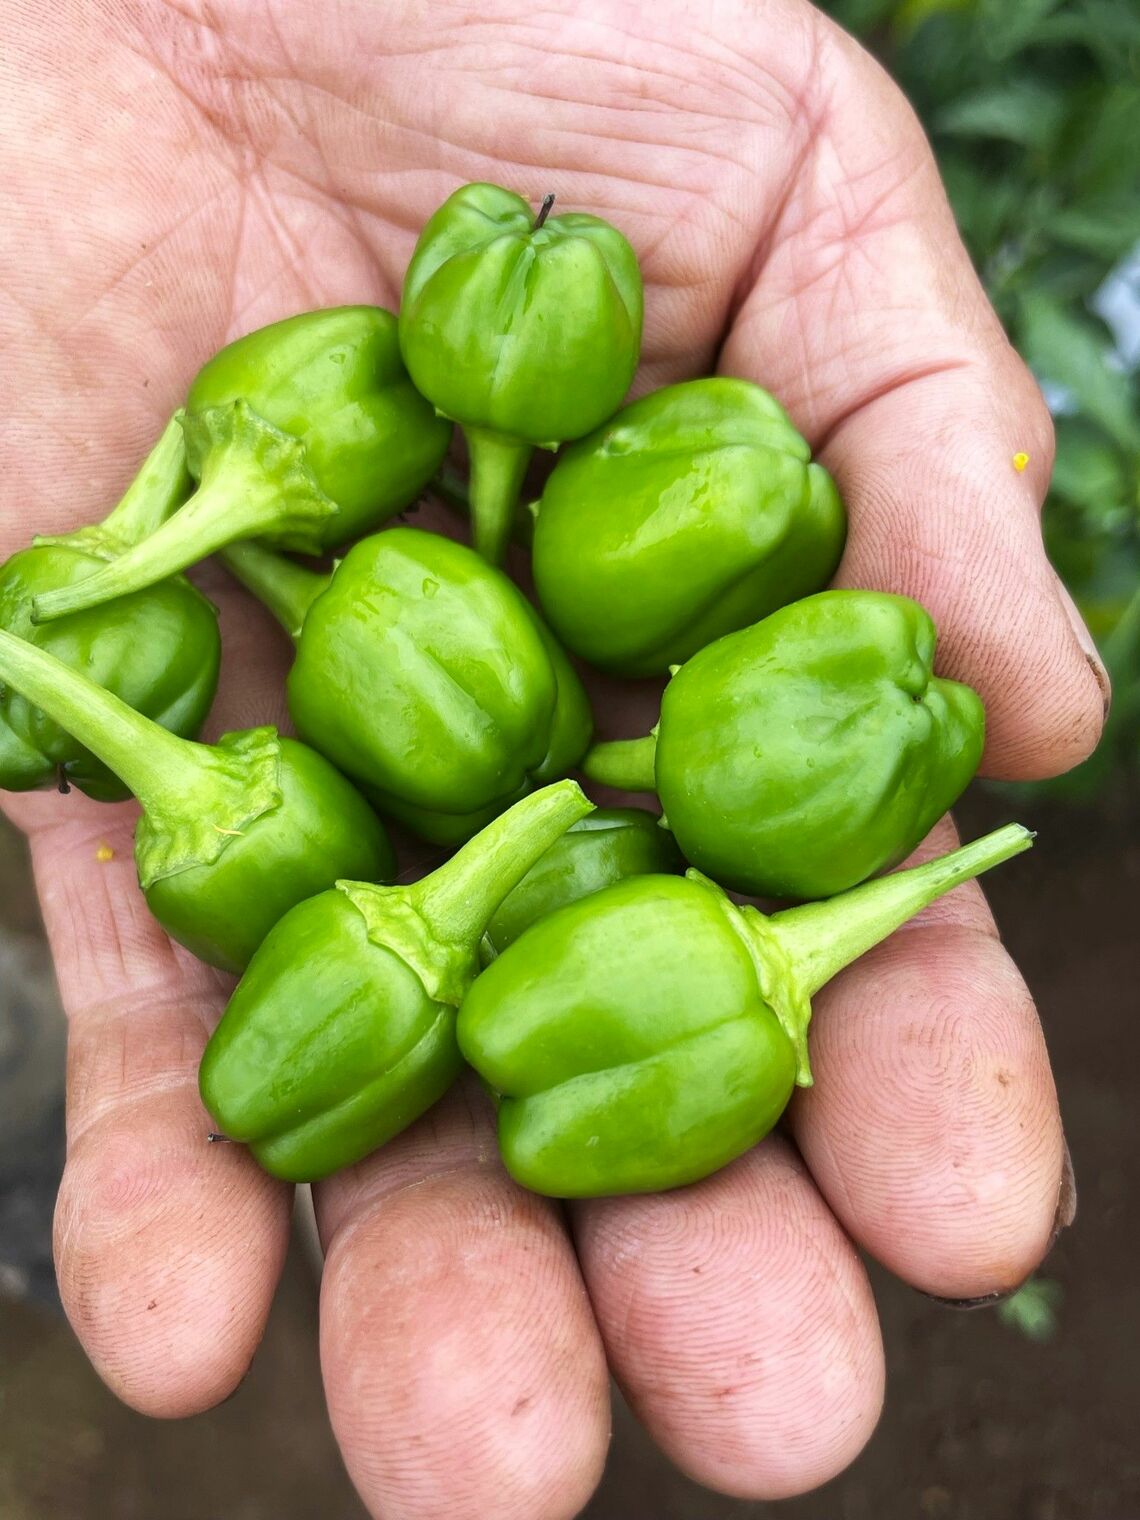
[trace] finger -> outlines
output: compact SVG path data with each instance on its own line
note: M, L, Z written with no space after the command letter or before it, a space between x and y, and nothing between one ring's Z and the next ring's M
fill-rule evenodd
M56 1213L56 1264L63 1306L96 1368L121 1399L147 1414L169 1416L196 1413L228 1395L244 1375L260 1340L288 1239L289 1190L264 1175L242 1148L207 1144L210 1122L197 1094L197 1068L205 1042L224 1005L231 982L172 944L150 915L137 883L133 861L134 805L98 806L75 794L9 798L10 810L29 832L44 918L69 1019L68 1152ZM281 699L272 659L255 664L253 651L265 634L253 603L230 597L226 605L227 674L212 722L215 732L249 717L273 718Z
M469 1095L461 1085L430 1114L370 1160L314 1190L327 1259L322 1289L322 1362L331 1420L351 1476L371 1513L387 1520L486 1520L568 1520L579 1513L600 1477L609 1433L609 1396L604 1358L574 1256L555 1205L515 1187L498 1163L489 1111L478 1090Z
M716 1490L744 1497L774 1499L808 1491L850 1464L875 1427L883 1395L882 1350L874 1304L863 1269L790 1144L774 1136L724 1171L697 1185L655 1196L601 1200L574 1207L579 1254L612 1369L634 1411L669 1457L689 1475Z
M987 706L988 734L984 767L990 774L1027 779L1059 773L1088 756L1102 728L1109 686L1090 639L1044 556L1038 518L1052 463L1052 426L1036 385L1006 340L963 249L928 145L912 109L878 65L843 33L821 19L805 110L816 126L813 139L767 233L720 361L722 369L757 380L780 395L835 473L848 506L852 528L838 583L907 592L928 607L940 630L940 669L977 686ZM1022 451L1030 457L1023 474L1013 464Z
M940 1297L974 1298L1012 1289L1028 1276L1050 1245L1061 1193L1064 1148L1056 1097L1040 1025L1028 990L999 941L980 889L972 884L956 890L840 975L815 998L810 1048L815 1084L793 1103L792 1122L797 1142L825 1198L857 1243L908 1282ZM922 854L940 853L955 843L948 820L928 839Z
M199 1412L228 1395L243 1377L260 1339L288 1237L288 1191L263 1174L242 1149L206 1143L209 1122L197 1095L197 1066L207 1035L224 1001L223 979L173 947L149 917L133 882L129 808L88 809L77 819L32 834L33 861L65 1006L70 1014L67 1159L56 1212L56 1267L64 1307L92 1362L118 1396L144 1414L174 1416Z

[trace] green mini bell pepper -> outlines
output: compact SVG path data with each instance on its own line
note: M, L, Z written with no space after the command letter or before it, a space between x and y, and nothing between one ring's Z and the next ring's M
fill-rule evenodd
M836 487L774 398L746 380L707 378L667 387L635 401L561 454L542 494L533 536L533 570L539 601L554 632L568 648L602 670L625 676L661 675L715 639L825 586L840 563L847 521Z
M182 432L177 418L170 423L122 501L102 522L58 537L41 536L0 566L0 628L36 644L174 733L195 737L208 714L218 680L220 644L216 612L207 599L182 577L172 577L107 607L74 614L46 626L33 622L32 603L37 594L77 584L167 519L191 490ZM97 801L119 801L130 794L115 775L39 708L13 693L0 712L0 790L21 791L74 785Z
M654 813L638 808L598 809L587 815L564 833L501 903L490 920L481 945L481 957L486 963L502 952L533 923L552 912L616 882L637 875L680 872L685 866L673 837Z
M582 765L593 781L630 790L656 790L681 851L694 865L728 888L757 895L805 899L831 896L904 859L959 796L977 769L984 743L984 708L971 687L932 676L936 631L927 612L908 598L865 590L827 591L782 608L751 628L724 636L683 665L664 690L659 724L648 738L595 745Z
M582 758L593 723L585 693L569 662L517 586L467 547L437 535L402 526L371 536L354 546L331 574L317 574L255 545L237 545L223 557L231 570L271 609L296 642L296 658L287 681L288 707L300 735L358 782L379 808L432 842L457 845L530 789L564 774Z
M35 617L46 621L145 587L237 540L255 536L300 553L321 554L370 531L415 500L442 460L452 429L416 391L400 360L396 317L379 307L351 306L305 313L264 327L228 345L204 366L190 387L182 422L190 470L199 485L187 503L156 531L80 583L36 597Z
M494 564L503 559L521 484L533 447L550 448L589 432L616 409L628 389L638 362L643 312L642 284L635 254L623 235L607 222L582 212L548 216L555 197L547 196L537 217L522 197L492 184L470 184L459 189L437 210L423 229L405 278L399 321L403 358L416 385L441 414L461 424L470 453L473 530L475 548Z
M567 827L590 811L591 805L572 781L562 781L530 795L489 825L437 871L410 886L382 888L348 880L296 907L278 925L256 954L207 1046L200 1069L200 1091L206 1108L227 1139L247 1144L265 1170L291 1181L310 1181L357 1162L412 1122L445 1092L462 1067L455 1037L455 1012L478 970L478 943L496 906Z
M768 916L736 904L720 889L694 871L685 877L641 876L620 882L538 921L484 971L462 1001L457 1035L463 1055L499 1096L498 1139L507 1168L520 1183L539 1193L560 1197L586 1197L672 1188L704 1178L757 1143L776 1123L795 1087L812 1081L806 1048L811 998L832 976L944 892L1029 847L1033 836L1016 824L939 859L868 883L830 900Z
M342 876L389 879L396 864L382 824L352 785L315 751L266 727L233 732L211 746L176 737L44 650L0 630L0 716L12 698L4 688L12 688L83 743L136 797L143 808L134 839L139 882L151 911L167 933L207 962L228 970L241 970L274 923L294 904L325 889Z

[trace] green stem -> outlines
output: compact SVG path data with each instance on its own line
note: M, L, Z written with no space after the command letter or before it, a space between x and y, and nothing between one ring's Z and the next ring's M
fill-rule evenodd
M808 998L840 971L936 899L952 889L1031 847L1034 835L1020 824L1010 824L931 862L869 881L827 900L781 911L767 921L768 932L774 936L791 966L800 992Z
M656 788L655 767L656 733L652 733L638 739L609 741L596 744L589 749L581 763L581 770L590 781L625 791L653 792Z
M471 511L467 482L459 471L450 466L443 465L430 483L428 489L447 505L469 519Z
M8 685L51 718L107 765L145 807L189 796L201 783L205 772L200 753L204 747L175 736L52 655L6 631L0 630L0 685Z
M232 575L266 606L295 643L298 639L309 608L330 584L333 575L311 570L255 542L243 541L229 545L220 552L220 557Z
M182 425L183 411L174 413L147 458L117 505L99 526L112 537L123 544L133 545L155 530L186 500L194 483L188 469L186 445Z
M594 809L575 782L566 780L547 786L516 803L465 844L450 860L420 882L406 889L423 919L432 925L433 934L449 942L476 944L500 903L569 827Z
M270 482L250 483L250 488L234 491L232 482L223 475L202 483L188 502L152 534L77 583L34 597L33 618L37 624L109 601L158 582L194 564L236 538L245 538L269 530L274 524L276 497Z
M473 529L473 543L477 552L492 565L500 565L504 562L523 481L532 451L532 445L483 429L466 426L464 430L470 457L470 506Z
M450 508L471 521L471 504L467 482L460 472L446 465L435 476L429 486L430 492ZM535 528L539 507L539 501L528 502L518 501L512 519L510 537L513 542L527 549L533 548Z
M299 440L277 430L240 401L185 418L184 424L191 461L201 459L200 483L194 495L151 535L76 583L44 593L33 600L33 618L40 623L140 590L192 565L231 542L267 534L283 544L310 553L321 552L321 526L340 509L318 488L307 464L304 446Z

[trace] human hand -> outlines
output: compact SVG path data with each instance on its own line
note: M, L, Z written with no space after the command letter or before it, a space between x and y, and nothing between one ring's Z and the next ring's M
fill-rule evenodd
M562 3L524 15L511 5L225 4L15 3L0 72L11 207L0 269L6 298L1 551L98 516L115 499L202 360L236 334L300 309L361 299L397 306L402 272L423 220L460 181L485 178L612 219L641 256L648 300L639 390L716 369L757 380L778 395L841 483L853 524L839 582L905 592L925 603L939 626L943 673L974 683L988 704L987 772L1015 778L1055 774L1090 752L1103 719L1104 677L1041 548L1037 517L1050 469L1051 429L1037 389L1007 344L963 254L921 130L898 93L865 53L799 0L716 6L699 32L681 4ZM796 1099L788 1128L714 1178L672 1194L559 1207L518 1190L500 1169L482 1100L463 1087L379 1155L315 1190L323 1240L322 1359L332 1421L353 1478L373 1514L547 1520L577 1514L598 1478L608 1434L607 1361L645 1425L678 1466L724 1492L773 1498L819 1484L852 1460L874 1426L883 1387L882 1345L858 1247L921 1289L967 1299L1015 1286L1039 1261L1063 1212L1063 1139L1042 1039L1030 999L973 887L960 891L850 969L815 1001L812 1090ZM99 808L76 797L22 797L10 812L28 832L71 1029L68 1164L58 1208L57 1264L64 1303L94 1364L125 1401L154 1415L190 1415L230 1393L256 1349L288 1238L290 1196L236 1147L207 1147L195 1069L227 984L167 941L145 912L130 866L131 807ZM212 729L279 719L284 651L261 612L207 571L222 610L227 667ZM637 732L656 695L610 685L598 713L604 732Z

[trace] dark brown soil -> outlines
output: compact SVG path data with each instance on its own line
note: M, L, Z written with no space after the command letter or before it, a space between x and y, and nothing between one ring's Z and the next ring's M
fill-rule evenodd
M1057 1073L1079 1188L1079 1216L1042 1271L1064 1289L1053 1339L1034 1343L989 1312L950 1311L876 1273L890 1375L887 1408L870 1448L846 1475L816 1494L772 1507L722 1499L679 1478L619 1408L608 1475L586 1514L598 1520L719 1520L773 1513L791 1520L1136 1520L1140 1515L1140 1283L1137 1278L1137 1114L1140 1110L1140 841L1134 808L1099 816L1017 805L981 791L965 810L964 831L971 835L1014 812L1041 830L1032 870L995 874L988 887L1001 926L1039 1001ZM178 1425L150 1423L121 1408L91 1374L61 1319L50 1307L0 1297L0 1517L4 1520L269 1520L362 1517L336 1456L321 1406L315 1347L315 1290L299 1259L290 1270L263 1349L239 1394L215 1412ZM0 935L31 923L17 855L0 838ZM4 1278L13 1289L29 1277L9 1262ZM0 1170L0 1205L19 1183Z

